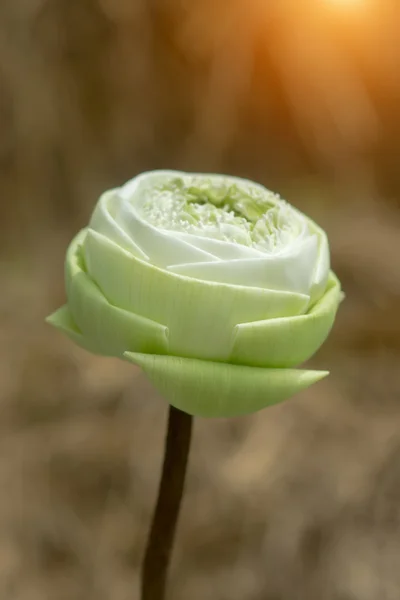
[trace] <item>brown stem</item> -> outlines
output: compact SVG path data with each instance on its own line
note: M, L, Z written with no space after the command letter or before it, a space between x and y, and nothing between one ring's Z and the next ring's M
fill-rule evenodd
M142 570L142 577L141 600L164 600L166 593L166 582L180 508L182 500L192 432L193 417L175 408L170 405L168 423L168 428L165 446L162 473L157 502L149 535Z

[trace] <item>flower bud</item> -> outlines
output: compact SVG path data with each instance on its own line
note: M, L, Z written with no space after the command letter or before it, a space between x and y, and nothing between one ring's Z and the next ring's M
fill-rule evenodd
M295 369L298 365L311 357L325 340L333 324L341 296L340 283L330 269L329 248L326 233L304 215L264 187L243 179L219 175L188 174L174 171L153 171L136 177L120 188L106 192L100 198L88 226L75 237L68 250L65 265L67 304L49 317L48 321L61 330L81 346L94 353L123 358L138 365L171 404L193 415L224 417L249 413L283 400L327 375L323 372Z

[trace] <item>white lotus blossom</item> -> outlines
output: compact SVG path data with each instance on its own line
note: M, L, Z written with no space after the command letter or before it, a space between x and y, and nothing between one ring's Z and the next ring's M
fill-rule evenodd
M341 296L340 284L330 269L329 248L326 233L299 211L261 185L235 177L210 174L191 174L174 171L155 171L140 175L121 187L104 193L98 201L89 224L72 242L67 254L66 267L67 304L50 317L50 321L81 345L93 352L129 359L141 366L169 401L187 412L212 416L227 416L252 411L282 400L324 376L325 372L305 371L293 369L311 356L323 342L332 326Z

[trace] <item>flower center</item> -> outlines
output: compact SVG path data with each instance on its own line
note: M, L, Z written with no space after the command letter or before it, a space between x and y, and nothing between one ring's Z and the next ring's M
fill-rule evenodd
M307 226L304 218L276 194L251 185L234 183L228 178L212 178L191 176L186 178L177 177L147 191L140 209L141 216L148 222L160 229L208 237L219 240L243 245L264 251L276 253L304 232Z

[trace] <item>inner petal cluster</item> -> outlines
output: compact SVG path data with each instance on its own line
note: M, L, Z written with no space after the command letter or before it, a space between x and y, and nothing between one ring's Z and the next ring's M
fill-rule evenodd
M201 236L245 246L265 253L276 254L282 252L289 244L307 233L307 224L305 219L277 195L267 190L262 190L255 186L233 183L231 179L220 177L219 179L193 176L189 178L175 177L146 190L139 203L135 202L135 208L139 211L141 218L159 229Z
M279 197L262 186L240 178L221 175L187 174L177 171L154 171L137 176L122 187L103 194L91 218L89 229L102 235L134 256L170 273L200 281L235 286L257 288L301 295L308 298L311 306L324 293L329 275L329 248L325 233L305 216Z

